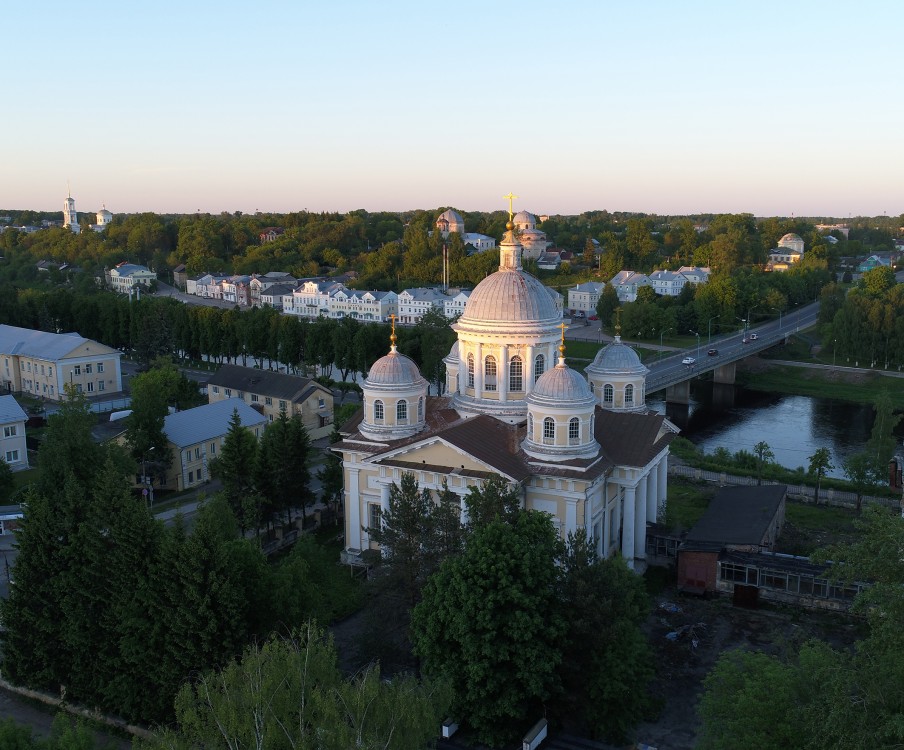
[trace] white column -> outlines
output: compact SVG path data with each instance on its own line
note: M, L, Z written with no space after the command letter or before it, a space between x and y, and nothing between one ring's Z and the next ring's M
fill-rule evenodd
M566 535L570 533L576 532L577 526L577 498L566 498L565 517L565 529Z
M509 369L508 356L508 345L502 345L501 350L500 361L497 368L497 387L499 394L499 398L501 402L507 401L508 389L508 373Z
M362 532L360 516L361 506L359 487L359 469L349 468L348 473L349 484L345 494L346 522L347 526L346 533L346 547L351 548L362 549Z
M639 483L636 498L635 529L635 557L639 559L646 559L645 548L647 513L647 477L643 477Z
M625 492L623 510L621 551L629 566L633 571L634 567L635 547L635 520L636 498L636 491L635 487L626 487Z
M647 483L647 520L651 523L655 523L657 519L658 509L658 486L659 482L658 471L658 467L654 467L646 477L644 481Z
M603 525L602 554L603 558L608 558L609 554L610 546L609 542L611 533L611 526L613 519L614 510L610 513L608 506L608 499L604 494L603 509Z
M533 347L529 346L526 350L526 361L523 368L525 380L524 383L524 389L525 395L529 394L533 390L534 374L534 362L535 352Z
M483 398L484 372L484 368L482 344L478 343L475 349L475 376L474 383L475 397L479 398Z
M661 459L658 469L658 483L659 484L657 518L663 518L664 520L667 502L667 476L668 460L667 456Z
M385 515L389 510L390 488L390 484L381 485L381 514Z

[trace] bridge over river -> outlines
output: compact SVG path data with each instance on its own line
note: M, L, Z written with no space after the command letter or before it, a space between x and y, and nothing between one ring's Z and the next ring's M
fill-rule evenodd
M670 402L688 403L690 379L712 371L716 383L734 383L736 362L780 343L793 334L810 327L816 323L819 307L819 303L812 303L770 322L751 328L745 332L738 332L711 338L699 337L699 344L686 349L671 353L657 361L646 363L650 371L646 379L646 393L652 393L666 389L666 400ZM695 359L693 364L682 363L688 357ZM709 351L717 352L710 356Z

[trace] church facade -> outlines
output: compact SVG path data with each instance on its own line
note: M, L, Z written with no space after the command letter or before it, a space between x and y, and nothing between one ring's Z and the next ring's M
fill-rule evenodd
M521 267L523 247L512 221L500 246L500 269L476 286L454 328L458 338L446 359L446 394L429 397L428 384L413 361L396 350L394 332L389 353L374 364L363 384L363 409L341 429L342 441L333 448L343 456L346 560L353 563L366 549L375 548L366 529L377 527L389 504L390 486L399 483L404 472L412 472L421 487L437 492L445 485L460 497L464 521L467 492L497 473L520 489L523 507L551 514L563 537L570 533L586 533L602 556L621 554L638 572L645 567L646 526L664 513L669 443L677 430L667 419L646 409L644 383L646 371L635 351L618 340L602 348L584 376L566 365L562 314L546 287Z

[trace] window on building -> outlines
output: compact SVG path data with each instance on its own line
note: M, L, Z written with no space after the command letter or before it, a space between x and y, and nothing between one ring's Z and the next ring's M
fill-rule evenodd
M408 405L406 400L401 400L397 402L397 424L407 424L408 414Z
M318 408L324 408L325 406L325 401L323 398L319 398L318 401Z
M81 393L83 392L83 388L82 384L76 384L76 387L77 393Z
M104 363L102 362L98 362L97 365L97 373L100 374L104 372Z
M485 358L484 375L484 389L488 391L497 391L497 383L496 379L497 375L497 367L495 357L489 355Z
M196 447L194 450L194 455L196 460L200 460L200 447Z
M424 418L424 400L421 396L418 401L418 421L422 421Z
M92 374L92 364L88 362L85 366L85 373L88 374ZM43 371L43 366L42 369Z
M521 357L516 355L510 359L509 368L509 390L513 392L519 392L523 391L523 365Z
M53 368L52 366L48 366L48 376L52 377L53 375Z
M13 437L17 435L17 425L12 425L10 426L4 426L4 437L7 438Z
M188 475L188 482L189 484L193 483L194 479L194 472L189 470Z
M580 420L576 417L572 417L569 422L569 444L574 445L578 444L580 436Z
M614 390L612 384L605 384L604 388L603 401L604 405L612 405L614 400Z
M251 394L250 398L252 403L257 403L259 400L259 396L256 394Z
M43 376L45 373L45 367L43 364L40 366L41 370L41 375Z
M467 387L472 388L474 387L474 359L473 354L468 354L467 361Z
M50 394L50 395L54 395L54 387L55 386L51 385L49 390Z
M631 383L625 386L625 406L633 406L634 402L634 387Z
M555 425L554 420L550 417L546 417L543 422L543 444L553 444L555 437Z
M265 397L265 405L272 406L272 397Z
M212 390L213 394L218 395L219 395L220 391L219 386L212 386Z
M10 451L6 451L5 458L6 463L13 463L19 460L19 450L12 450Z
M376 529L381 529L381 521L382 509L381 505L372 502L369 506L369 528Z
M81 366L79 365L75 365L73 369L74 375L78 376L81 375Z
M211 455L216 455L216 442L211 442L209 445L209 451Z
M98 384L98 391L104 391L105 389L105 384L103 380L99 380L97 386Z
M536 382L539 378L545 371L545 356L542 354L538 354L535 358L534 382Z
M87 390L89 393L94 392L94 383L90 381L87 384Z
M232 396L232 390L228 388L224 389L224 394L226 398L231 398Z
M273 414L269 414L268 416L268 420L270 423L274 422L274 416Z
M286 410L288 405L286 400L280 400L279 403L279 409L282 410Z
M528 423L527 432L528 438L532 440L534 439L533 430L533 415L529 413L528 416Z
M380 400L376 400L373 405L374 419L375 424L381 424L384 419L384 403Z

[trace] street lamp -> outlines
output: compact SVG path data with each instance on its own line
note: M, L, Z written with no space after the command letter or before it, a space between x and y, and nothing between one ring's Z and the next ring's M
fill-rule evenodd
M717 319L720 318L720 314L709 319L707 327L708 333L708 344L712 343L711 342L711 325L712 321Z
M773 307L771 309L779 312L780 313L779 322L779 331L781 331L782 325L782 316L783 312L781 308Z
M700 357L700 335L699 333L694 331L690 331L692 334L696 336L697 340L697 359L701 358Z
M660 346L657 361L661 361L662 356L663 344L663 340L664 334L672 330L670 327L664 329L661 331L660 338Z
M832 371L834 372L835 368L836 358L836 345L837 339L833 339L833 362Z

